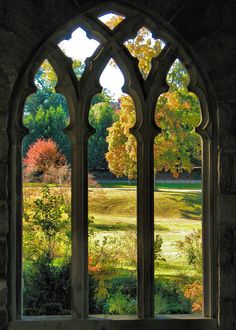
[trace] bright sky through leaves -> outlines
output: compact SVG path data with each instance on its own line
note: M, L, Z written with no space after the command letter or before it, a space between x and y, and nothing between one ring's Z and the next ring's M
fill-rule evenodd
M112 30L117 26L118 26L120 22L121 22L126 18L123 16L112 13L110 13L98 17L98 19L106 25ZM109 24L106 23L109 22Z

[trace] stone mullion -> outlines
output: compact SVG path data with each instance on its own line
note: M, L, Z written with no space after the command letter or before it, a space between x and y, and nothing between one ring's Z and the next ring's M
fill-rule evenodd
M18 166L22 163L22 138L20 138L20 143L16 143L12 148L12 153L14 156L14 160L12 159L12 163L15 168L15 173L14 182L12 182L12 187L15 186L16 195L12 197L12 205L14 205L14 209L16 212L11 211L11 219L15 218L16 220L14 223L12 220L12 226L11 239L16 242L17 249L12 249L10 255L10 266L12 271L15 275L15 277L11 284L12 288L12 293L15 292L10 297L10 303L12 307L11 312L10 319L22 319L23 308L22 285L23 280L22 267L22 251L23 239L22 226L23 204L23 189L22 170L22 166ZM15 263L12 263L12 260L15 260ZM16 275L19 274L19 276Z
M138 176L137 180L138 190L138 274L139 281L138 294L138 315L142 318L149 318L154 317L154 182L154 142L155 136L162 131L155 123L155 114L156 102L160 94L168 90L165 77L173 60L174 56L169 50L165 50L160 55L159 60L161 65L157 71L153 71L148 79L145 83L146 99L142 106L142 122L136 134L141 136L140 142L138 142Z
M137 256L138 290L138 318L150 318L154 316L154 204L154 189L153 146L154 137L158 133L158 129L152 118L155 96L149 95L151 91L145 88L146 82L142 78L138 68L138 63L137 59L130 56L124 47L117 46L117 50L113 57L122 70L125 78L125 84L122 90L133 98L136 110L136 123L129 131L137 138Z
M88 174L87 161L87 144L85 141L85 133L82 128L81 121L76 125L78 128L78 134L74 131L73 134L75 139L72 143L72 214L71 212L72 220L72 272L71 276L72 280L72 315L80 319L86 318L88 314L88 238L88 187L87 178ZM78 112L81 117L82 111L79 107Z
M211 194L212 196L211 188L212 184L211 179L211 165L212 145L210 140L203 138L202 149L202 204L202 223L203 259L203 309L205 317L212 317L214 313L214 307L212 303L215 300L213 299L214 291L213 269L214 249L213 227L213 223L211 220L211 214L213 214L213 210L211 208Z
M137 177L137 212L138 250L138 316L141 318L149 318L154 316L154 190L153 161L153 140L151 137L147 138L149 132L147 131L141 142L138 142L137 155L138 162Z

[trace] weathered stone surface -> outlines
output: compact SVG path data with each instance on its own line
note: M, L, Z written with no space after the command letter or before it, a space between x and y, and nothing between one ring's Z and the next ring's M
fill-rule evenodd
M7 305L7 286L6 281L1 281L0 279L0 306L3 307Z
M185 39L191 42L204 38L206 39L212 33L219 32L222 27L223 18L222 3L211 0L207 2L202 1L196 2L187 1L183 9L175 19L171 22L178 30L181 34L185 36Z
M228 101L221 102L218 107L219 121L219 130L220 146L220 150L222 150L222 152L227 152L228 150L231 154L232 151L236 151L236 100L232 101L226 100Z
M229 330L235 330L235 323L236 319L235 314L235 300L225 299L223 299L220 303L220 312L221 310L220 320L219 325L220 323L220 329Z
M8 220L9 213L8 212L8 205L6 201L2 202L0 202L0 239L4 237L6 237L6 235L8 231L9 227Z
M236 227L229 226L227 227L221 228L220 233L220 279L219 283L220 297L220 311L219 309L220 317L220 324L222 329L235 329L236 319L235 312L236 302L235 298L236 294L236 287L235 283L236 273Z
M0 159L0 174L1 172L0 181L0 201L3 201L7 199L7 162L5 161L1 161Z
M220 267L222 272L222 270L225 272L231 270L233 270L236 265L236 242L235 238L236 234L236 230L233 228L222 228L220 232L220 250L221 248L220 255Z
M1 309L0 307L0 330L5 330L7 329L8 319L8 313L6 308Z
M219 180L219 186L221 193L232 194L236 193L236 153L232 153L228 152L228 153L221 152L219 155L219 169L220 173Z
M6 130L0 130L0 161L5 161L7 160L8 152L8 134Z
M218 220L219 224L223 225L227 225L236 226L236 219L235 215L236 203L236 195L224 194L222 195L221 193L218 198L218 209L219 207Z
M6 240L2 239L0 239L0 279L6 280L7 266L7 251Z

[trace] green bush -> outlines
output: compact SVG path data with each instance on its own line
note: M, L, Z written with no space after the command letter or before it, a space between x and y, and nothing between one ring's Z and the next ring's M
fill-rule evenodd
M63 242L65 247L63 252L60 252L64 255L70 253L70 247L71 241L70 237L71 233L70 206L63 197L52 192L50 186L46 184L42 186L42 195L33 201L33 204L28 207L25 206L24 215L24 239L23 243L24 247L25 259L32 260L36 260L45 254L49 254L51 259L55 259Z
M180 282L171 280L163 279L157 279L155 282L155 314L185 314L191 313L191 303L189 299L185 298L183 291L182 286Z
M49 254L45 254L36 261L26 266L23 273L24 283L23 291L24 311L24 315L53 315L70 314L71 291L70 270L70 262L66 262L58 266L54 266L50 257Z
M136 299L129 297L131 296L126 296L120 292L115 293L117 294L111 295L111 296L108 301L108 310L109 314L120 314L118 315L127 314L136 314L137 310L137 303Z
M105 314L108 312L107 303L107 298L96 297L98 296L96 294L99 286L99 282L97 278L91 274L89 274L89 313L92 314Z
M103 296L97 294L100 284L98 278L90 273L89 278L89 308L90 314L133 314L134 306L136 303L136 292L137 280L131 276L127 276L107 278L104 283L107 290L107 294ZM125 302L127 303L125 308Z
M202 252L202 237L201 230L199 229L197 230L193 230L190 234L186 235L184 240L183 241L179 241L177 242L177 246L180 252L181 253L185 254L187 261L189 265L193 266L193 267L195 271L198 276L202 276L203 267Z
M54 266L49 255L44 255L34 262L26 265L24 269L24 315L55 315L70 314L71 290L71 281L70 274L71 264L69 259ZM90 314L135 314L137 307L137 278L130 276L119 276L107 279L105 283L107 290L107 295L102 297L96 295L99 285L99 281L93 274L89 274L89 310ZM191 313L191 301L184 296L181 282L166 279L159 279L155 281L155 314L162 314Z
M136 299L137 295L137 279L136 277L127 276L117 277L111 279L110 284L107 285L110 287L109 292L110 295L113 295L119 292L122 294L130 297Z

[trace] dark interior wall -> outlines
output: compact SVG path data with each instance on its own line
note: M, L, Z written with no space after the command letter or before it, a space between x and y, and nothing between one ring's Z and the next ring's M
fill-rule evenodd
M219 244L218 252L219 262L219 323L222 329L232 330L236 328L236 215L236 72L236 2L232 0L210 0L206 1L180 0L139 0L127 2L120 0L116 3L132 4L138 6L143 10L162 17L180 37L193 57L203 76L209 89L209 102L212 106L214 122L213 127L217 152L218 172L219 176L215 176L215 189L217 193L217 203L215 203L216 220L219 224L218 230ZM83 6L90 6L101 1L94 2L83 0L0 0L0 7L0 329L5 329L8 321L7 304L7 265L8 259L7 238L9 214L9 206L8 199L10 192L8 188L8 180L9 166L8 162L9 138L7 129L10 99L16 82L29 62L32 56L48 37L52 33L60 26L68 21Z

